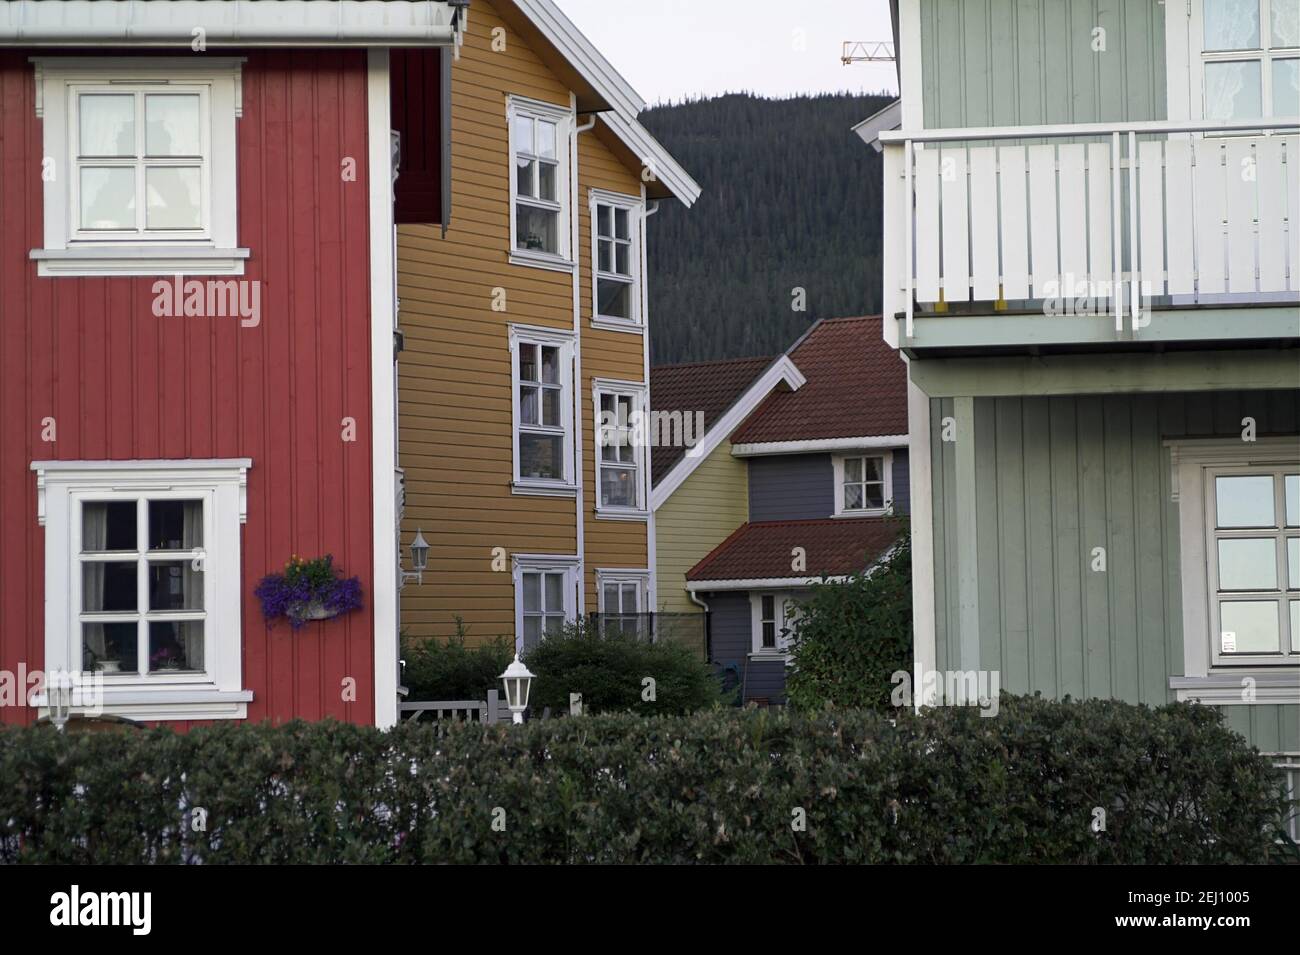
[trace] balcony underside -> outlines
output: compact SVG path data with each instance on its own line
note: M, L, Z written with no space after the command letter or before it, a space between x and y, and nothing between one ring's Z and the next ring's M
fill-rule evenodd
M909 357L939 357L961 355L1036 354L1100 351L1158 351L1196 347L1214 349L1241 347L1295 347L1300 341L1300 299L1293 303L1232 307L1151 307L1141 312L1138 328L1132 328L1130 318L1117 333L1115 316L1104 311L1099 314L1048 315L1041 310L915 314L912 337L905 335L905 315L897 316L900 344Z

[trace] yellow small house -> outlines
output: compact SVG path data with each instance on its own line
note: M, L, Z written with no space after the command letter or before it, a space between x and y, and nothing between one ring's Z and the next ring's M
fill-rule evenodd
M693 204L700 188L636 120L645 103L549 0L477 0L469 10L462 48L442 62L442 103L402 105L447 132L440 221L399 224L396 239L400 308L399 457L405 477L401 542L407 547L420 530L430 546L427 568L418 583L408 578L401 595L401 628L409 638L449 635L461 617L473 643L504 635L523 651L561 623L592 613L647 614L655 607L654 530L649 478L653 448L624 438L627 424L648 411L649 354L646 273L646 221L664 200ZM419 189L420 169L402 165L397 188Z

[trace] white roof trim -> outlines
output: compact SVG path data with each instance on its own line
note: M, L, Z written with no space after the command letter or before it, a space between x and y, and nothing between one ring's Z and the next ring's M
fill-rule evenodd
M847 451L861 449L887 449L908 447L910 437L906 434L867 436L737 444L733 446L732 455L739 457L836 451Z
M457 8L442 0L230 0L216 4L207 0L170 0L166 2L96 2L92 0L10 0L0 4L0 46L153 46L190 48L200 34L206 46L331 45L353 46L386 45L419 46L457 45L461 38Z
M772 363L763 373L708 429L699 443L687 450L685 454L653 489L651 497L651 510L657 510L690 475L749 415L772 390L783 382L796 391L806 383L806 378L788 356L783 355ZM653 392L650 402L653 410Z
M686 172L657 140L638 121L629 121L617 113L603 113L598 117L631 150L640 158L644 166L651 171L658 180L663 182L678 199L688 208L698 200L702 190L698 183Z
M518 9L600 95L614 107L614 111L600 114L599 118L670 190L688 208L699 198L702 189L636 118L646 105L643 99L551 0L510 0Z
M739 579L731 579L692 581L687 582L686 591L693 593L715 591L779 589L795 587L809 587L821 583L838 583L846 581L850 578L844 575L837 576Z
M897 100L886 107L854 126L852 130L856 133L878 153L883 150L883 145L878 139L880 132L898 129L901 125L901 100Z

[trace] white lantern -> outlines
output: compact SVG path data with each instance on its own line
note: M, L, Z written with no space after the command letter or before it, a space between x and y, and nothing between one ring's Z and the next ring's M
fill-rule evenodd
M417 572L422 572L427 569L429 546L423 537L421 529L417 528L417 534L411 545L411 556L413 569Z
M535 675L521 662L517 653L514 660L501 676L504 685L508 707L511 712L514 723L522 723L524 711L527 707L532 681Z
M70 718L73 692L73 682L69 674L57 671L48 675L46 685L47 705L50 722L61 731Z

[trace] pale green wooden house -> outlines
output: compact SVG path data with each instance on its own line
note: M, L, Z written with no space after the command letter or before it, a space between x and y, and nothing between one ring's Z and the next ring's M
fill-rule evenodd
M908 359L917 673L995 670L1004 689L1157 704L1188 699L1223 708L1228 723L1283 766L1300 764L1300 136L1300 0L893 0L901 101L857 128L885 156L884 335Z

